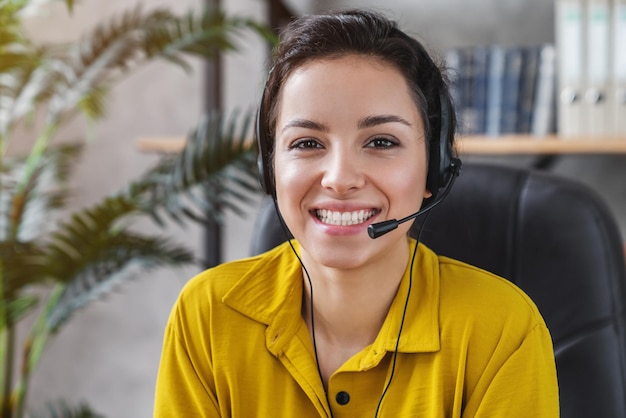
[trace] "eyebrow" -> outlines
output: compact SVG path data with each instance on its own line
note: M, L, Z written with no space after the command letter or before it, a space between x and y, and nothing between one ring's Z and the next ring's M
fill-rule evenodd
M328 127L318 122L313 121L308 119L294 119L285 124L281 131L284 131L290 128L302 128L320 131L325 132L329 131Z
M365 129L388 123L400 123L410 127L412 124L402 117L395 115L373 115L375 116L370 116L360 119L357 124L358 129ZM290 121L283 127L282 132L290 128L303 128L325 132L329 131L328 127L321 123L307 119L295 119Z
M369 116L359 120L358 124L358 128L361 129L368 128L383 124L390 123L400 123L410 127L412 124L405 119L399 116L395 115L376 115L374 116Z

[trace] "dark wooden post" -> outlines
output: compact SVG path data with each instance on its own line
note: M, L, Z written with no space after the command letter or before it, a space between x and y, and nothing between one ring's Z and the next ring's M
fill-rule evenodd
M223 95L221 79L221 58L218 52L214 59L207 60L205 64L204 77L204 108L205 112L218 111L222 110L222 95ZM204 253L206 267L214 267L222 262L222 227L218 222L212 221L206 226L205 232ZM207 8L219 9L220 5L220 0L205 0Z

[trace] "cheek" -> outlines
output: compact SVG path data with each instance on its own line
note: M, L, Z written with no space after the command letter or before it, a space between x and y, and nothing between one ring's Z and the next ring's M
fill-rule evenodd
M416 171L410 175L401 176L398 180L398 192L406 197L411 197L407 200L413 203L417 202L421 202L422 198L424 197L426 184L426 175L420 171Z
M306 175L304 175L302 168L292 162L285 161L278 158L274 161L275 184L277 200L282 211L297 205L302 199L308 180Z
M410 170L397 170L393 173L389 173L386 182L393 191L394 196L396 200L402 202L403 210L415 211L420 207L424 198L430 194L426 189L426 180L427 174L426 163L422 164L408 164L404 166L413 168Z

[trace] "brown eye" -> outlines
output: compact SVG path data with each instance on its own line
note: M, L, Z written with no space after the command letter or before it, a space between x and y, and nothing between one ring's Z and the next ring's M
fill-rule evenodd
M295 149L313 149L322 148L322 146L317 140L309 138L305 138L307 139L302 139L295 142L294 142L290 148Z
M382 149L391 148L397 146L398 144L397 142L390 139L386 137L374 137L369 143L368 141L367 147L379 148Z

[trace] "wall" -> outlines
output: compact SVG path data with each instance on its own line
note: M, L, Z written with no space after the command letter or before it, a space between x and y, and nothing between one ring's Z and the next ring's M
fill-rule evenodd
M190 268L182 271L161 271L138 278L104 300L93 304L79 313L52 343L34 379L32 399L40 404L50 399L63 398L72 401L86 400L99 412L110 418L151 417L153 389L160 355L162 333L170 308L182 286L198 270ZM77 177L75 206L91 204L104 194L115 190L156 160L155 156L139 154L134 147L135 138L146 136L176 136L186 133L196 122L202 106L202 73L200 65L192 76L166 64L154 64L128 78L113 91L107 116L98 126L95 141L90 144ZM516 43L553 42L553 4L544 0L415 0L360 1L321 1L289 0L296 11L304 12L355 5L376 7L399 19L403 27L421 37L433 49L442 50L451 46L495 42ZM626 187L621 179L625 170L623 157L563 157L553 170L594 186L619 217L622 233L626 232ZM227 56L224 63L225 105L230 108L254 106L262 86L265 50L256 40L246 39L242 44L243 52ZM84 0L78 3L75 17L67 19L62 8L52 8L49 15L31 19L31 31L43 39L75 39L76 35L114 13L131 7L131 2L122 0ZM246 256L255 210L253 205L245 218L229 215L224 230L224 258L231 259ZM256 0L224 0L227 10L259 18L263 13L263 2ZM203 236L199 228L172 228L167 232L201 252ZM180 10L198 6L201 0L143 0L144 8L163 5ZM488 158L495 163L523 165L531 163L531 158ZM81 135L85 125L78 123L66 132L69 137Z
M382 11L398 20L403 28L419 36L429 45L436 49L443 49L448 47L497 42L506 43L533 43L544 42L553 38L552 27L553 14L551 1L541 0L448 0L428 1L394 0L389 1L373 0L358 1L352 0L323 0L318 3L320 9L355 7L367 7Z

